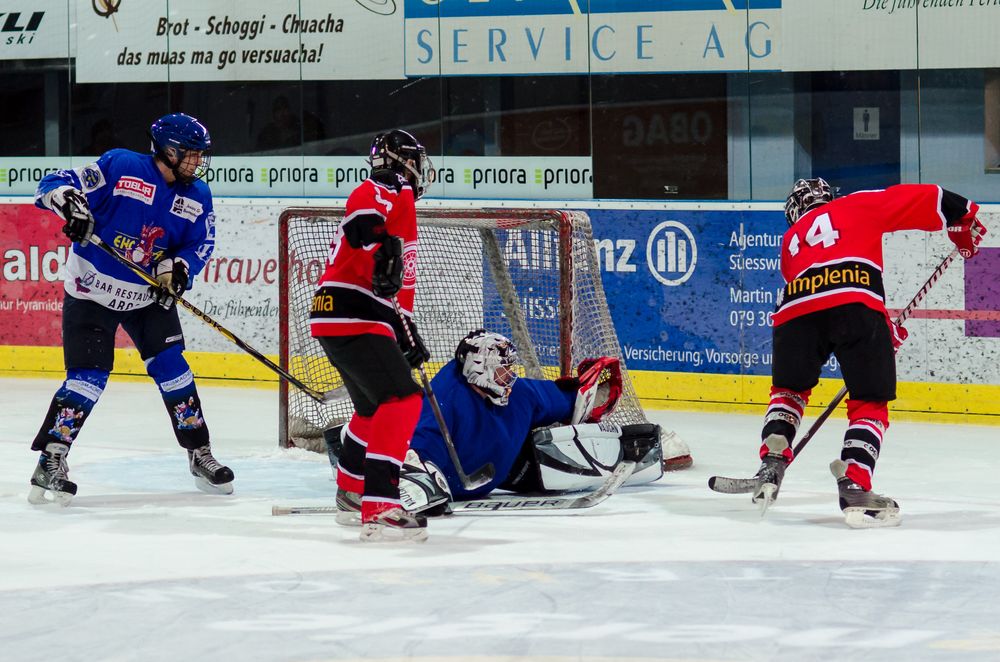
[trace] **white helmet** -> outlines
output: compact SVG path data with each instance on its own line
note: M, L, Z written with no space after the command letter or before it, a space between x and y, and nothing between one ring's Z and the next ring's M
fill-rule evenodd
M511 340L499 334L488 332L484 329L476 329L461 340L456 350L455 357L462 365L463 375L470 384L486 392L490 401L499 406L506 406L513 385L518 377L514 369L517 363L517 351Z
M812 179L800 179L796 181L786 200L785 213L789 226L793 225L801 216L811 209L830 202L834 199L834 190L822 177Z

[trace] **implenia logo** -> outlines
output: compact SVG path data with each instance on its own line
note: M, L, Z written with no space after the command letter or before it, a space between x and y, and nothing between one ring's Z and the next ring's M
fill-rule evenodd
M697 260L697 247L693 234L684 224L676 221L666 221L657 225L649 235L646 247L647 266L654 277L666 286L677 286L687 281L694 272Z

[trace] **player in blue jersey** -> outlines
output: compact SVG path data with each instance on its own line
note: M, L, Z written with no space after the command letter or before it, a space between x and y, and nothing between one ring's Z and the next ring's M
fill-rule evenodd
M438 372L431 383L464 471L469 474L491 462L495 468L494 480L472 491L462 485L426 396L400 479L401 494L408 511L436 514L447 501L479 498L498 488L519 492L559 492L597 487L622 457L622 444L642 437L652 449L642 460L631 483L649 482L662 476L659 425L614 426L593 424L611 413L621 393L621 376L618 360L606 358L584 361L577 376L554 380L518 378L517 353L513 343L504 336L481 329L469 333L457 346L455 357ZM573 425L533 433L538 428L558 424ZM337 520L349 524L346 517Z
M65 222L63 231L72 243L65 270L62 328L66 379L55 395L31 449L41 453L30 483L29 501L36 503L56 502L67 506L78 489L68 477L67 455L80 430L103 391L113 366L115 332L120 325L128 333L161 393L178 443L188 451L190 470L199 489L212 493L232 493L233 472L214 459L193 375L183 355L183 336L174 300L188 290L214 250L215 234L212 195L203 178L209 166L212 142L208 131L197 119L177 112L158 119L150 128L151 153L143 154L119 148L106 152L93 164L49 174L40 181L35 198L36 206L53 211ZM154 276L160 285L152 287L89 240L95 233L107 244Z

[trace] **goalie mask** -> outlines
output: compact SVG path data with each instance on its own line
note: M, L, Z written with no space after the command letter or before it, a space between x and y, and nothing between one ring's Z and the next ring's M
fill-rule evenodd
M430 188L432 164L423 145L411 134L401 129L395 129L388 132L376 134L370 149L369 162L373 170L388 169L403 175L414 188L414 197L419 200Z
M830 185L822 178L800 179L796 181L786 200L785 213L789 226L793 225L802 215L814 208L832 201L834 197L834 192Z
M516 366L518 361L516 348L509 339L499 334L488 332L482 328L468 334L457 346L455 357L462 365L463 374L469 384L485 391L489 400L499 406L506 406L513 385L517 379Z

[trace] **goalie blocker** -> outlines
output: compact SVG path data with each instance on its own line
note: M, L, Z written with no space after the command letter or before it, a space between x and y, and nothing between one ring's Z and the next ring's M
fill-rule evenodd
M520 494L551 494L598 489L622 462L636 462L636 467L624 485L646 484L658 479L663 475L659 425L646 423L621 426L606 422L563 426L536 430L525 443L512 471L500 488ZM444 476L433 463L421 461L411 450L400 474L401 501L408 511L432 516L451 513L448 504L452 497Z

